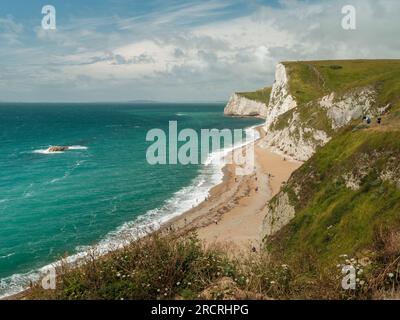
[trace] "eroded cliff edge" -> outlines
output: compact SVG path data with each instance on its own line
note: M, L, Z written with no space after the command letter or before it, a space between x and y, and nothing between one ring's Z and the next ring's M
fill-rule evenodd
M253 92L242 92L234 93L230 98L224 110L224 114L228 116L234 116L243 117L252 116L257 117L266 118L267 114L267 108L269 101L269 97L271 92L271 88L267 87Z

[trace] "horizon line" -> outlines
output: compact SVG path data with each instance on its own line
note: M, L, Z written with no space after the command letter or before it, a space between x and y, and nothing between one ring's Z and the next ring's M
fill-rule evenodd
M116 103L137 104L141 103L146 104L156 104L158 103L163 104L196 103L202 104L209 103L227 103L229 100L224 100L202 101L195 101L191 100L183 101L163 101L149 100L115 101L109 101L0 101L0 104L4 104L8 103L13 104L41 104L39 103L48 104L59 104L63 103L68 104L87 104Z

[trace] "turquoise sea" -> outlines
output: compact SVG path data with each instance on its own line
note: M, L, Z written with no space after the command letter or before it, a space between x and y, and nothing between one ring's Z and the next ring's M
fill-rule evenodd
M65 254L73 256L85 250L88 246L97 244L104 247L117 243L120 234L137 232L138 228L156 221L163 221L188 209L205 196L211 187L219 182L222 176L220 167L213 165L168 165L150 166L146 160L146 150L152 143L145 140L146 134L151 128L160 128L168 132L168 121L178 120L178 129L191 128L197 130L203 129L246 128L259 124L260 120L223 117L223 104L22 104L2 104L0 106L0 297L23 289L29 281L37 276L37 270L57 260ZM44 151L51 145L73 146L72 150L61 153L49 154Z

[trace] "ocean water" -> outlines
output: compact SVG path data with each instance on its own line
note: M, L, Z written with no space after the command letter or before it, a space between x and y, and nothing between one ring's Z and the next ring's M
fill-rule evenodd
M146 160L146 150L153 143L145 141L146 133L153 128L160 128L168 132L168 121L178 120L178 129L191 128L198 131L202 129L247 128L262 122L256 119L243 119L223 117L223 104L0 104L0 296L17 292L24 288L30 279L37 277L39 269L56 261L66 254L73 258L85 252L87 246L96 245L104 250L119 243L123 234L135 235L144 226L158 224L186 211L206 196L210 188L222 179L221 167L214 165L166 165L150 166ZM50 145L62 145L73 146L69 151L51 154L45 152Z

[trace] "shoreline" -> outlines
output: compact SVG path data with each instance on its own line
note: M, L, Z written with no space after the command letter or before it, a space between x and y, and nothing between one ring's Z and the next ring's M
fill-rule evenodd
M261 124L253 128L259 132L259 138L253 141L255 154L255 171L250 175L238 177L235 173L237 164L225 164L222 169L223 180L210 189L208 198L191 209L184 212L159 225L159 228L150 232L166 232L173 230L182 235L191 232L196 232L199 238L206 246L215 244L222 245L229 245L232 255L238 256L260 247L262 240L262 227L265 214L265 209L270 199L279 192L281 186L302 163L297 161L289 160L284 160L284 157L262 146L262 141L266 134ZM6 300L23 299L29 288L18 293L0 298L0 300ZM240 150L246 146L239 146Z
M212 244L227 245L234 248L233 255L239 255L259 248L262 243L262 228L266 207L269 201L280 191L282 184L288 180L293 171L300 167L302 162L289 159L262 146L266 133L261 125L254 128L259 131L260 137L254 141L255 161L255 171L249 176L239 176L235 175L236 164L226 164L223 168L223 181L210 190L208 199L177 217L172 219L161 226L160 231L174 230L180 233L196 232L198 236L207 246Z

